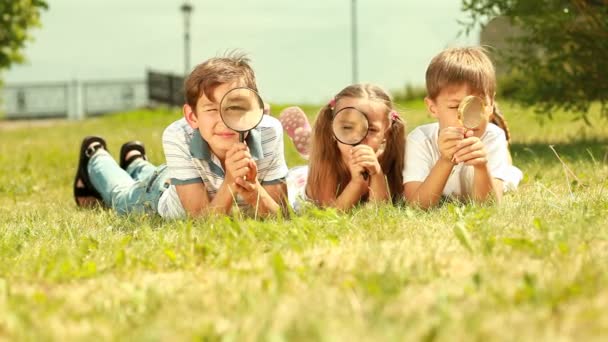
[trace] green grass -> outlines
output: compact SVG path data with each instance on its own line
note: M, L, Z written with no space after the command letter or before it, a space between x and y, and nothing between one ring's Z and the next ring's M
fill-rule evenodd
M592 114L593 126L570 121L564 113L554 113L555 119L541 124L531 112L507 105L503 109L512 126L514 161L526 174L518 192L508 195L500 206L448 204L427 212L405 207L365 207L343 215L331 210L311 210L290 220L238 221L227 218L165 222L157 218L135 217L123 218L105 210L89 211L76 208L71 194L80 138L87 134L103 134L115 156L121 143L137 137L147 144L151 161L162 162L161 135L165 126L177 118L179 113L163 111L141 111L49 126L29 126L0 130L0 340L85 340L96 339L142 340L427 340L535 340L563 341L603 340L608 334L608 124L596 114ZM429 120L420 102L400 104L410 129ZM287 154L290 167L302 163L287 142ZM552 145L575 177L568 174L548 145ZM313 115L316 107L306 109Z

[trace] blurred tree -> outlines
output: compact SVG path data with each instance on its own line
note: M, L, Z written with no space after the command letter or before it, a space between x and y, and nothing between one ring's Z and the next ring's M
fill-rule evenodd
M466 34L479 25L483 26L495 17L503 16L509 20L516 33L506 38L509 48L494 52L494 57L503 62L506 74L504 82L510 96L524 105L536 105L539 110L549 115L556 109L563 109L577 113L587 121L587 113L592 102L600 102L603 116L608 117L608 0L462 0L462 9L469 14L469 22L464 22Z
M9 68L14 63L21 63L25 60L22 51L26 43L30 38L28 31L31 27L40 27L40 14L41 10L49 8L45 0L0 0L0 70Z

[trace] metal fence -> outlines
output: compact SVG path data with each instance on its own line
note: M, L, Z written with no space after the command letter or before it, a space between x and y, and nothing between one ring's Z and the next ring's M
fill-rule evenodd
M8 119L57 118L64 118L79 119L89 116L144 107L148 105L148 92L145 80L113 80L111 81L84 81L8 84L2 87L0 98L0 117Z

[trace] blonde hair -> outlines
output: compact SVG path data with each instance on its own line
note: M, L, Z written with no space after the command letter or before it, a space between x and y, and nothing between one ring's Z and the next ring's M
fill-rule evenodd
M481 47L462 47L458 48L452 48L444 50L433 58L426 71L426 85L428 97L434 101L442 90L450 86L456 86L465 84L476 94L482 95L485 98L494 99L496 91L496 78L494 65L488 56L485 49ZM508 141L510 141L510 132L506 121L498 108L497 104L494 103L493 113L490 118L490 121L500 127L504 131Z
M332 123L334 112L332 106L328 104L321 108L314 123L311 150L309 160L309 171L306 192L309 197L317 202L328 191L332 191L335 196L339 196L350 179L350 173L343 161L332 131ZM380 165L387 179L393 202L397 202L401 198L403 186L402 177L402 172L404 164L405 138L405 122L398 116L389 119L389 113L395 110L391 98L384 90L377 86L369 84L355 84L345 88L334 97L334 103L338 103L341 98L363 98L385 104L385 111L390 124L385 136L386 141L384 151L379 160Z
M184 83L184 91L186 103L195 111L198 100L203 94L210 100L215 101L220 99L213 99L213 90L219 85L236 81L240 81L247 87L257 91L255 75L250 65L250 61L244 52L234 51L226 54L225 56L212 58L196 66L186 79Z

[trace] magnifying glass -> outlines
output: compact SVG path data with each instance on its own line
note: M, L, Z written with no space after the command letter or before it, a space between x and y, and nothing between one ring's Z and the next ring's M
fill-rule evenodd
M465 129L465 135L468 130L472 130L478 128L484 118L485 114L485 102L482 98L475 96L470 95L464 98L459 105L458 109L458 113L459 119Z
M465 135L469 130L473 130L478 128L485 116L485 101L481 98L477 96L470 95L463 98L459 105L457 110L458 114L458 119L465 129ZM453 157L452 161L454 162L455 158Z
M245 133L255 128L262 120L264 112L264 104L261 98L255 90L245 87L239 87L230 90L225 94L220 102L220 115L222 120L227 127L239 133L239 141L243 143Z
M337 112L333 117L332 126L332 130L335 138L340 142L347 145L355 146L361 143L367 136L369 128L369 122L366 114L353 107L345 107ZM366 181L369 177L369 173L363 170L362 175Z

